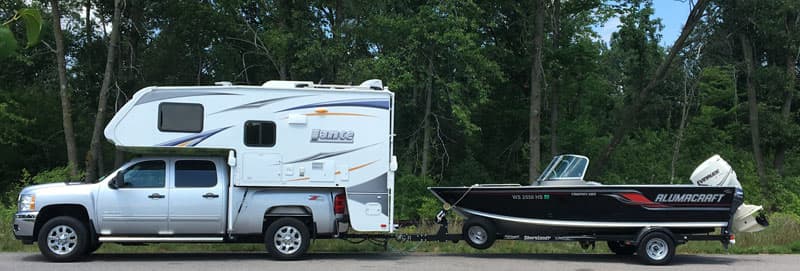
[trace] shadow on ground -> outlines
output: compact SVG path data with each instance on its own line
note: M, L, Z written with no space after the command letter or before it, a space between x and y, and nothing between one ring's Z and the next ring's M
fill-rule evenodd
M634 256L622 256L606 254L439 254L417 253L311 253L301 260L349 261L353 260L364 261L393 261L405 259L412 257L460 257L486 259L506 259L540 261L603 263L622 263L639 264L638 258ZM251 252L178 253L174 252L163 253L102 253L92 255L83 260L87 262L142 262L165 261L175 262L188 261L226 261L259 260L275 261L267 253ZM685 265L730 265L739 261L752 261L756 259L737 259L729 257L721 257L721 255L676 255L671 264L672 266ZM24 255L22 261L39 262L47 261L39 254Z

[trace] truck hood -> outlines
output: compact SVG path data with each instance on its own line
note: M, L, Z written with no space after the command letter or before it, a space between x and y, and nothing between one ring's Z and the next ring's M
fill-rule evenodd
M84 183L73 183L67 184L63 182L59 182L57 183L53 183L34 185L26 187L19 194L39 194L44 192L67 189L86 189L92 186L94 184Z

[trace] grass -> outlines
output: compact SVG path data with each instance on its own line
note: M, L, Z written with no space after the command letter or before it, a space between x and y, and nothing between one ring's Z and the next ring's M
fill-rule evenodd
M498 241L492 248L485 250L474 250L463 241L455 244L448 242L399 242L391 239L388 244L388 252L395 253L417 252L422 253L472 253L476 254L493 253L515 254L520 253L545 254L560 253L610 253L603 242L598 242L595 249L584 250L575 242L544 242ZM744 233L736 235L736 244L726 252L736 254L758 254L767 253L771 254L800 253L800 217L788 214L775 214L770 217L771 225L764 231L757 233ZM157 244L142 246L125 246L114 244L104 244L98 253L135 253L228 251L233 252L264 252L264 244ZM311 247L311 252L356 252L379 253L385 252L383 246L366 241L359 244L354 244L341 240L315 240ZM24 245L13 237L10 220L14 210L0 209L0 252L38 252L36 245ZM678 247L678 253L693 254L726 253L721 243L711 241L705 242L696 241ZM400 233L435 233L435 224L416 227L403 228ZM459 229L456 221L450 228Z

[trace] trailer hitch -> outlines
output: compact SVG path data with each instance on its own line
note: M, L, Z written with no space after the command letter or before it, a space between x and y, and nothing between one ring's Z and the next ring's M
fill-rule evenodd
M440 242L451 241L455 243L462 239L460 234L448 234L448 223L447 216L448 210L442 208L437 214L435 218L435 222L439 225L439 227L435 235L421 234L401 234L397 235L397 241L436 241Z

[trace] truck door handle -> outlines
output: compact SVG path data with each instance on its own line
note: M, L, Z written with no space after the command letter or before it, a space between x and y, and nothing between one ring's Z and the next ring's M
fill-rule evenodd
M148 195L148 198L153 199L160 199L165 198L165 195L162 195L158 193L154 193L150 195Z
M218 194L210 193L211 192L207 193L201 196L204 198L218 198L219 196Z

